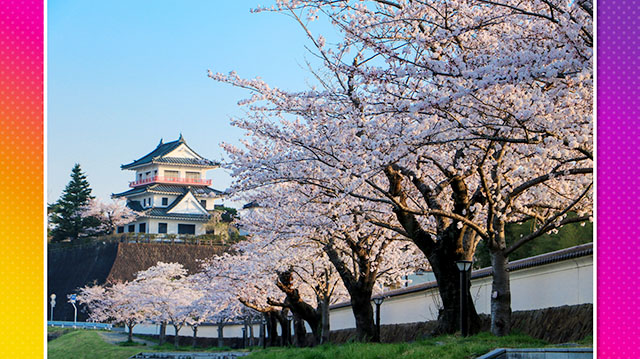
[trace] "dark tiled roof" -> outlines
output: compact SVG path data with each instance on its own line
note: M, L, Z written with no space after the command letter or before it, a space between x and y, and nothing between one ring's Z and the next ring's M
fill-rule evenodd
M150 163L168 163L205 166L217 166L218 163L205 159L197 160L199 159L186 159L182 158L162 157L164 156L172 151L182 144L184 144L195 153L186 143L181 134L178 140L166 143L162 143L162 139L156 148L156 149L139 159L127 164L121 165L121 169L128 169L140 165Z
M556 251L514 261L508 264L508 271L511 272L522 269L538 266L575 258L591 255L593 254L593 243L588 243ZM386 297L402 295L431 289L437 287L437 282L433 281L412 286L384 292L382 296ZM487 267L481 269L472 271L471 279L475 279L492 276L492 267ZM346 307L351 304L347 302L342 302L331 306L332 309ZM371 298L381 297L378 295Z
M154 207L145 211L144 214L145 217L160 217L165 218L184 219L197 220L208 221L212 215L208 214L195 214L173 213L167 213L177 205L189 192L193 193L193 188L188 187L186 188L183 187L183 190L187 189L178 197L167 207Z
M256 202L258 201L253 201L249 203L248 203L243 206L243 209L247 209L260 207L260 205Z
M151 152L137 160L125 165L121 165L121 168L124 169L130 168L134 166L146 163L150 163L153 159L153 158L162 156L170 152L179 146L179 145L185 141L181 138L178 140L162 144L162 142Z
M127 191L115 194L112 194L112 197L116 198L120 197L124 197L135 194L139 193L143 193L145 192L147 187L145 186L141 187L139 187L128 190Z
M152 160L153 163L158 163L181 164L188 165L209 166L218 166L219 163L206 159L181 158L173 157L163 157L161 158L157 158Z
M190 192L196 195L194 188L179 186L174 186L179 188L181 192L180 196L175 199L168 207L154 207L146 209L143 208L139 201L128 201L127 206L133 210L142 213L142 216L147 217L157 217L177 219L185 219L207 221L211 218L211 214L197 214L175 213L166 213L173 208ZM168 187L172 185L164 185Z
M129 201L128 203L127 201L127 206L131 209L137 212L143 212L144 210L141 204L140 205L140 201Z
M183 185L161 184L151 184L139 187L117 194L112 194L112 197L123 197L135 194L148 192L155 193L163 193L176 195L180 195L184 194L188 187ZM209 196L212 194L218 196L223 195L223 192L206 186L194 186L190 189L195 196Z
M168 208L153 208L144 213L146 217L161 217L166 218L185 219L207 221L211 218L209 214L204 215L198 214L191 214L169 213L166 212L171 208Z
M187 187L182 185L160 184L156 184L149 186L149 192L156 192L176 194L181 194L185 193ZM203 186L192 186L191 189L192 193L197 196L209 195L212 193L216 195L222 195L224 192L209 187Z

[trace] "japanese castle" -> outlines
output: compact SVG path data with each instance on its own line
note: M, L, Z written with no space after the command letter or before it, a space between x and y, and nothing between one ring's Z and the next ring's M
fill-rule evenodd
M121 165L121 169L135 171L135 179L129 183L130 190L111 195L115 198L126 198L128 207L143 214L134 221L117 229L117 233L189 234L194 235L205 234L204 224L209 220L211 216L208 211L214 209L214 200L221 197L221 192L210 187L211 180L205 179L206 171L220 167L217 163L202 157L189 147L181 134L178 140L166 143L161 140L157 147L146 155L130 163Z

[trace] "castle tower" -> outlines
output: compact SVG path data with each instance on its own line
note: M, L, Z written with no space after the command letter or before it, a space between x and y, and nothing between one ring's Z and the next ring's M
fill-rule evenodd
M129 183L130 190L111 195L115 198L123 197L127 199L127 204L131 209L143 213L136 221L117 229L118 233L192 234L199 235L205 233L204 225L210 218L209 210L214 210L214 200L221 197L221 192L209 187L212 181L205 178L207 171L219 167L218 163L206 159L199 155L188 146L181 134L178 140L166 143L161 140L157 147L151 152L135 161L121 166L121 170L130 170L135 172L135 179Z

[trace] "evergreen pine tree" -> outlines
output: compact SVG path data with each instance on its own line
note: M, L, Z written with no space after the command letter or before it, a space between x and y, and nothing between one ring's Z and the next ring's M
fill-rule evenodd
M53 241L60 241L68 238L74 240L86 233L87 229L97 226L99 222L96 218L90 217L82 217L82 208L87 205L92 198L91 193L91 189L85 175L82 171L79 164L75 164L72 170L70 182L67 185L58 201L49 207L49 218L53 228L50 233Z

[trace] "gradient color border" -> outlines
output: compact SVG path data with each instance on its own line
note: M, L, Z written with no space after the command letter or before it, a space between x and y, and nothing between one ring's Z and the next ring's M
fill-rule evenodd
M44 7L41 0L1 0L0 5L0 256L0 287L2 291L0 301L0 358L38 358L44 356L44 286L43 282L44 262L43 251L44 217L43 135Z
M640 171L636 163L640 155L639 145L640 125L638 118L638 89L640 73L639 63L640 13L637 2L632 0L618 1L598 1L598 73L597 126L598 164L597 261L598 290L597 297L597 340L599 358L640 358L639 287L640 268L638 259L640 255L639 216Z
M0 356L6 358L44 358L44 331L46 300L44 292L44 244L43 137L44 3L36 0L1 0L0 6L0 252L3 257L0 263L0 329ZM640 171L634 164L639 156L638 88L640 47L640 11L633 1L603 1L598 2L598 222L597 265L598 277L597 334L599 358L640 358L639 293L638 282L640 249L638 196Z

